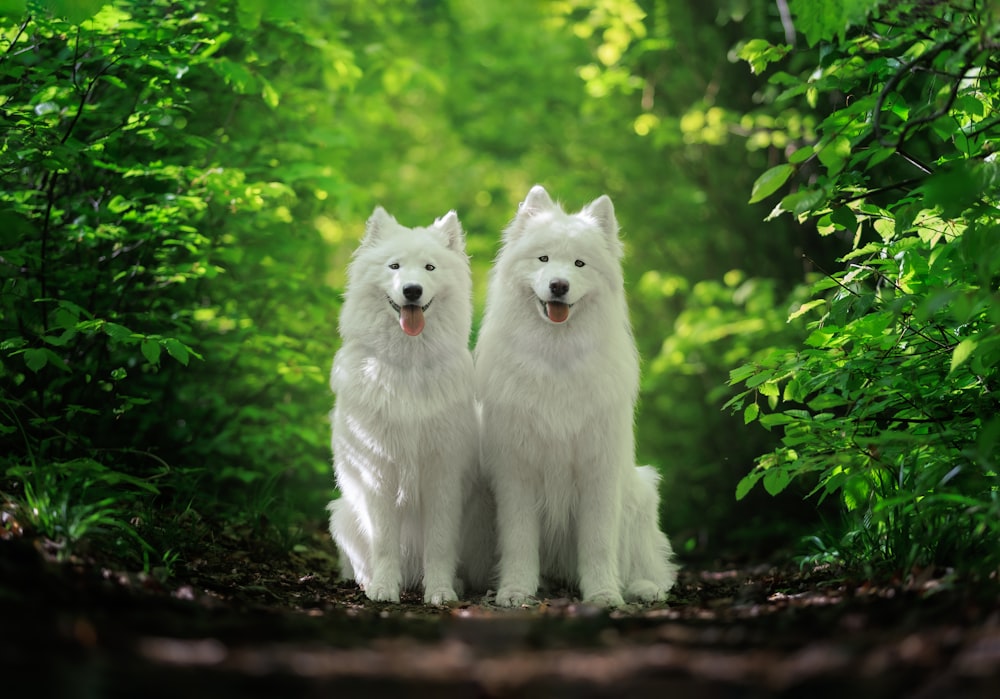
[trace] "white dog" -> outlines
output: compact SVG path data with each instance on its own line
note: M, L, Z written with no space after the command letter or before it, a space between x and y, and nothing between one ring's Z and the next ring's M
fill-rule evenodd
M332 415L334 466L341 497L330 503L330 531L340 551L342 576L355 579L373 601L399 601L401 589L424 588L424 602L438 604L456 599L455 583L464 485L477 461L478 428L473 395L473 366L468 344L471 322L471 275L460 222L452 211L427 228L405 228L379 206L370 217L364 237L349 266L347 287L339 322L342 345L334 360L330 384L337 397Z
M585 601L614 607L629 599L645 602L663 600L677 577L670 544L658 527L658 475L652 468L634 466L633 418L639 378L638 357L630 326L620 262L623 252L612 202L604 195L576 214L566 215L541 186L533 187L507 230L491 276L486 311L476 350L476 389L482 405L481 460L496 495L500 562L497 604L516 607L536 595L541 576L578 586Z

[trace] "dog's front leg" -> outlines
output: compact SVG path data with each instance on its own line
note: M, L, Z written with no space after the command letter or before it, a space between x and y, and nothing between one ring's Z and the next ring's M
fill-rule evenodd
M458 600L454 585L458 554L459 530L461 524L462 502L462 477L453 473L437 473L426 477L423 485L422 516L424 524L423 580L424 584L424 603L436 605ZM439 463L455 463L456 456L440 458Z
M525 483L509 476L496 479L495 490L497 501L497 517L500 546L500 578L496 600L498 606L515 607L530 601L537 592L540 573L540 516L536 497Z
M401 512L392 498L383 497L377 502L372 502L371 522L372 526L371 538L372 544L372 574L370 582L365 586L365 592L368 598L374 601L399 602L402 583L402 568L400 539L401 527Z
M622 458L614 450L598 449L596 462L580 464L581 472L578 482L580 500L577 520L578 532L578 559L581 596L584 601L604 606L619 606L624 604L621 589L619 566L619 556L621 517L621 479L616 460Z

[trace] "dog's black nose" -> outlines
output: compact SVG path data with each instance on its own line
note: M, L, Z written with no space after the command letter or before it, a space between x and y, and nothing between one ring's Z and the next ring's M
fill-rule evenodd
M550 281L549 288L553 295L557 297L563 297L569 290L569 283L566 279L556 278Z
M410 301L416 301L422 296L422 286L418 284L413 283L409 284L405 284L402 289L403 294L406 299Z

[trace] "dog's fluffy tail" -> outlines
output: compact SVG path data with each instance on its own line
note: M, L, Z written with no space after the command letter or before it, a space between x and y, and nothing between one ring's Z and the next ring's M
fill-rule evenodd
M624 541L621 550L620 568L625 589L625 597L637 601L645 602L662 601L676 582L677 568L669 540L659 527L659 473L652 466L638 466L630 473L625 486L623 533Z
M329 530L338 550L338 558L340 578L344 580L356 580L356 574L351 559L350 542L361 542L362 538L357 530L356 519L352 515L342 499L331 500L326 509L330 512ZM362 552L354 552L355 557L360 556Z

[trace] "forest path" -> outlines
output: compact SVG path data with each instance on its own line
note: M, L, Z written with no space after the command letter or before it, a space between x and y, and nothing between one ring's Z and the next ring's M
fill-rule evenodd
M298 546L282 560L242 548L236 539L218 543L177 570L167 586L152 576L123 573L78 559L56 564L38 540L0 540L0 665L7 696L30 696L227 697L351 696L378 697L851 697L993 697L1000 686L1000 605L996 594L924 575L886 587L850 583L829 570L801 571L761 565L684 570L668 606L626 608L609 612L562 598L549 599L530 609L506 611L485 603L465 603L449 608L429 608L410 595L400 604L372 604L353 586L329 582L334 568L331 546L317 533L315 542Z

